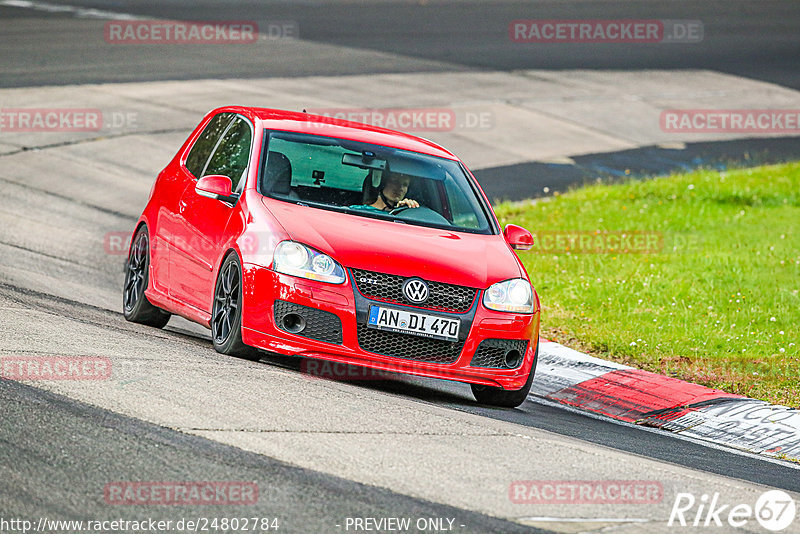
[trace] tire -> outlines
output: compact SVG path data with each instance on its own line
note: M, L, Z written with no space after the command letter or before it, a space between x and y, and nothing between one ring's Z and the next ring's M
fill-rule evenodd
M136 233L132 242L125 268L126 275L123 290L123 314L126 320L162 329L169 321L171 314L151 304L144 293L148 286L150 257L149 252L149 238L146 226L142 226Z
M535 373L535 369L538 358L538 350L539 346L537 340L537 345L531 370L525 384L518 390L507 390L497 387L471 384L471 388L474 396L479 404L509 408L514 408L520 406L525 400L529 394Z
M215 287L211 321L212 339L215 350L220 353L255 361L261 359L258 350L243 343L241 333L242 301L242 270L237 254L233 253L227 256L220 268Z

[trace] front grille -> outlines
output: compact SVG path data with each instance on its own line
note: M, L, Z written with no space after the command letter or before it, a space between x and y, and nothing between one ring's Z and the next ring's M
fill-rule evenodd
M520 360L520 365L524 358L528 344L528 340L487 339L481 342L476 351L469 366L476 367L493 368L508 369L505 363L505 354L511 350L517 350L522 357ZM512 368L520 367L518 365Z
M342 344L342 326L341 321L338 316L332 313L301 305L280 300L276 300L274 304L274 312L275 322L278 327L283 330L289 332L282 323L282 318L289 313L294 313L304 318L306 322L305 328L299 332L290 332L298 335L324 342Z
M357 329L359 346L366 351L387 356L432 363L451 364L457 361L465 341L450 341L428 338L407 334L386 331L370 328L364 324L358 324Z
M407 300L403 294L402 289L403 284L407 278L401 276L356 269L352 269L353 278L359 291L367 297L397 304L418 306L428 309L461 313L468 311L471 307L477 293L477 289L437 282L426 281L430 291L428 300L420 306Z

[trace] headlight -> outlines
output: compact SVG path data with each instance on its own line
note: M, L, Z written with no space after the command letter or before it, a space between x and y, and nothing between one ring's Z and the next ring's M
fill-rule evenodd
M533 292L530 283L523 279L512 279L493 284L485 291L483 300L484 306L490 309L498 311L520 313L533 313Z
M345 273L343 267L329 256L297 242L289 241L283 241L277 245L274 256L273 265L274 270L281 273L329 283L340 284L345 282Z

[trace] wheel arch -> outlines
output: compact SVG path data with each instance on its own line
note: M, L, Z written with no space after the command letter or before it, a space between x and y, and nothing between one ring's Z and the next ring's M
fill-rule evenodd
M220 255L220 259L217 264L215 268L215 280L219 276L219 272L225 262L230 255L235 254L237 257L241 266L243 261L241 254L235 247L231 246Z
M128 252L126 256L126 263L130 255L131 249L133 245L134 238L141 228L144 226L148 228L148 240L151 240L151 236L149 234L149 225L145 219L140 219L137 224L132 233L129 242Z
M221 269L225 262L232 254L237 256L241 268L243 272L243 262L241 254L234 246L229 246L220 256L219 260L214 268L214 285L212 289L211 298L212 304L211 309L213 314L213 303L215 296L217 283L219 278Z

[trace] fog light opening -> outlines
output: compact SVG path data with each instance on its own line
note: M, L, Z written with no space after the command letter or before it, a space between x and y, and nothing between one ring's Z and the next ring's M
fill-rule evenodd
M284 315L281 321L282 327L288 332L296 334L301 332L305 329L306 325L306 320L302 316L295 313L289 313Z
M513 349L506 352L504 360L505 365L509 368L516 368L521 364L522 360L522 355L517 349Z

